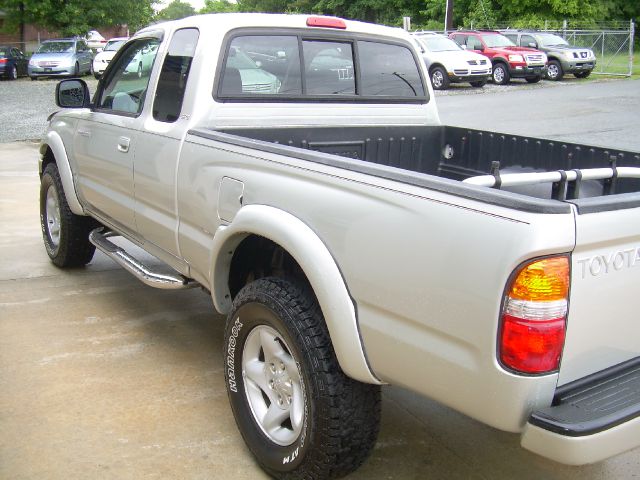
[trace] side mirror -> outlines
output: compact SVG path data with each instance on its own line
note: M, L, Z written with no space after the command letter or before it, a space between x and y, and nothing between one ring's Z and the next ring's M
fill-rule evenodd
M59 107L66 108L87 108L90 104L90 97L87 85L83 80L77 79L70 79L59 82L56 88L56 103Z
M538 48L538 47L537 43L533 42L530 42L528 45L529 47L534 48Z

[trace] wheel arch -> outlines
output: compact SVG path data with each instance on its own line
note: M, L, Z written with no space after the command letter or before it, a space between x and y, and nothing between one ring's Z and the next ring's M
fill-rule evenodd
M257 238L264 239L265 244L281 248L284 255L288 255L296 263L288 268L298 268L314 292L323 314L338 361L345 374L361 382L380 384L368 365L358 326L355 305L350 295L343 277L335 260L324 243L309 226L293 215L277 208L263 205L251 205L241 208L230 225L220 226L214 237L211 258L210 282L213 302L218 311L225 314L230 311L234 294L239 290L237 266L243 264L235 254L242 251L244 242L255 242ZM264 261L264 256L258 254L256 261Z
M65 196L68 204L72 212L77 215L86 215L80 203L76 192L71 169L65 146L60 135L53 131L48 131L45 135L39 149L41 157L39 168L39 175L42 176L44 170L49 163L56 163L60 175Z

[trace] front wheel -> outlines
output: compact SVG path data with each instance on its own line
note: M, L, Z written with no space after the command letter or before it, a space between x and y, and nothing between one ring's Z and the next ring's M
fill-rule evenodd
M509 83L510 79L510 75L507 67L501 63L497 63L493 68L492 74L494 83L500 85L505 85Z
M369 456L377 437L380 418L380 387L354 381L343 373L337 361L322 314L314 296L308 289L288 280L264 277L245 286L236 297L225 328L224 358L227 391L237 425L247 445L265 471L276 478L283 479L311 478L320 479L338 478L354 470Z
M556 60L549 60L547 69L546 76L549 80L555 81L559 81L563 78L564 74L561 63Z
M12 65L8 73L8 79L11 80L15 80L18 78L18 74L17 67L14 65Z
M41 181L40 196L40 211L41 227L46 250L52 262L59 267L69 267L86 265L93 257L96 247L88 241L89 232L98 225L92 218L76 215L71 211L66 199L58 169L55 163L50 163L44 170Z
M430 73L432 85L435 90L444 90L448 88L450 83L448 76L446 72L443 68L438 66L433 68Z

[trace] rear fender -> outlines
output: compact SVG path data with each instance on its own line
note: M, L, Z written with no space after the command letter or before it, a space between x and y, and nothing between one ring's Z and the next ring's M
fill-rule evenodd
M252 234L264 237L281 246L292 256L303 270L313 289L323 313L337 358L345 374L359 381L376 384L381 383L370 370L364 351L357 322L355 309L344 280L333 257L321 239L301 220L288 213L273 207L258 205L251 205L241 208L230 225L219 227L213 240L210 280L213 301L217 310L222 313L229 313L232 301L228 284L230 268L234 250L246 236Z

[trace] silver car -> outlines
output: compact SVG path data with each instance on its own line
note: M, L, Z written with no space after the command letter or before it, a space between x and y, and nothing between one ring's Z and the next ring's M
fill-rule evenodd
M31 58L28 65L28 74L31 79L35 80L39 77L62 76L79 76L92 73L93 53L83 39L74 38L45 40Z

